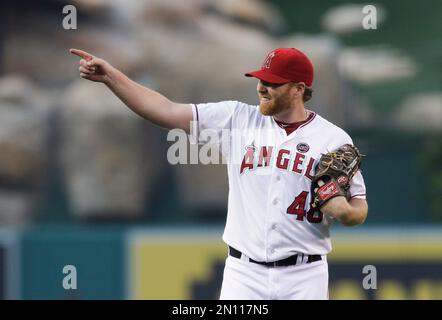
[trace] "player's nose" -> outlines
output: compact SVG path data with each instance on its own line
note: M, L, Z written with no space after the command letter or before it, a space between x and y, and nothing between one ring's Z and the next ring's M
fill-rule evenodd
M257 89L259 93L266 93L267 91L267 87L263 84L264 83L260 80L257 85Z

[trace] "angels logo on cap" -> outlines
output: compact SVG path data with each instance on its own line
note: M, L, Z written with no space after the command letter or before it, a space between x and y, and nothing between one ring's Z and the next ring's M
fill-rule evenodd
M272 53L269 53L263 64L262 68L270 69L270 67L272 60L275 56L275 52L270 52Z

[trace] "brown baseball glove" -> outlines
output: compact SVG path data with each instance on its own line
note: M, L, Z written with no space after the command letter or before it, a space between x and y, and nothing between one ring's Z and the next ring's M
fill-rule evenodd
M312 203L312 207L320 209L328 200L338 196L345 196L349 201L350 195L349 191L350 185L350 181L360 168L363 156L355 146L349 144L345 144L336 150L322 155L317 165L314 177L312 183L312 192L313 198Z

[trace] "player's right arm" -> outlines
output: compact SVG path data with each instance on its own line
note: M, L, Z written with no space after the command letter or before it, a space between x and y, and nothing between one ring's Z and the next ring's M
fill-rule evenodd
M190 104L182 104L174 102L157 92L141 85L133 81L120 71L104 60L96 57L91 54L81 50L75 49L70 49L71 53L80 57L79 65L80 77L96 82L102 82L124 103L133 111L139 115L155 124L168 129L179 128L185 130L188 134L190 131L190 123L193 119L192 108Z

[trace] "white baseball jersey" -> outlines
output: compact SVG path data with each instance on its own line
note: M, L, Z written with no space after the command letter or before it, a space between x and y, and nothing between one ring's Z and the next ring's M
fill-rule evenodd
M271 116L265 116L261 114L258 107L235 101L225 101L217 103L198 104L193 106L194 124L190 135L200 143L205 143L205 129L215 130L220 139L221 149L227 163L229 182L228 211L223 240L231 246L257 261L277 261L298 253L323 255L331 252L331 242L328 230L334 218L310 209L311 195L311 183L315 166L321 154L336 149L346 143L352 143L352 139L345 131L310 110L310 119L289 135L276 122ZM365 187L362 175L359 171L351 181L350 196L365 199Z

